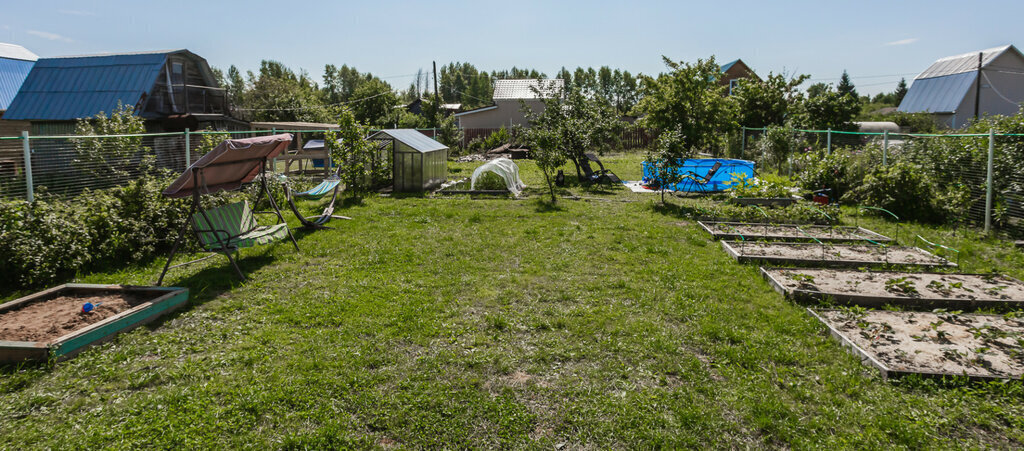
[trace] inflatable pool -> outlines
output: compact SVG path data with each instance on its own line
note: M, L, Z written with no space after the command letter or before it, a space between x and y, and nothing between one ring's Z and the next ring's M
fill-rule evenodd
M691 172L702 178L719 161L722 165L707 184L704 191L711 192L723 191L731 186L727 183L743 174L748 179L753 179L754 175L755 165L753 161L734 159L685 159L675 170L680 174ZM643 180L646 185L656 184L653 164L646 161L643 164ZM687 191L691 192L700 190L695 184L688 181L684 181L668 188L675 191Z

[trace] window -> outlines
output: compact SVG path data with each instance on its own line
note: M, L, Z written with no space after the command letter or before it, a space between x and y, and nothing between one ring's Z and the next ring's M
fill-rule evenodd
M175 61L171 65L171 80L172 84L176 85L180 85L184 84L184 63Z
M738 87L739 83L739 79L730 79L729 84L729 95L733 95L734 94L734 90Z

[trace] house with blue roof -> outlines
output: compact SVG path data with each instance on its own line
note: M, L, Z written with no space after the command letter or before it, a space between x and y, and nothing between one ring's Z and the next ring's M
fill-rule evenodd
M182 50L44 58L37 60L4 114L4 119L31 122L33 135L60 135L74 133L75 121L116 110L119 104L133 107L136 114L145 119L148 132L168 132L207 128L222 130L247 129L247 124L230 116L226 91L220 87L206 60L190 51Z
M974 118L989 115L1013 115L1020 111L1024 96L1024 56L1013 44L941 58L916 77L899 106L898 111L910 113L930 113L939 125L956 128L966 125Z
M12 101L38 58L35 54L19 45L4 43L0 43L0 118Z
M732 95L733 91L738 85L740 79L749 79L760 80L756 73L745 63L740 59L728 62L720 66L722 75L720 79L720 84L728 86L728 94Z

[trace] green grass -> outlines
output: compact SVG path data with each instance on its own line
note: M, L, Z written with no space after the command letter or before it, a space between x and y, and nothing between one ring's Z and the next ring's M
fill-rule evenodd
M128 333L62 364L8 368L0 373L0 448L317 448L397 446L418 448L607 447L1020 447L1024 439L1024 390L1019 382L981 384L914 379L885 381L830 339L802 307L783 299L760 278L756 267L736 264L692 222L656 204L657 195L572 185L560 192L583 200L562 199L553 207L538 201L542 182L533 164L521 163L530 196L521 200L465 197L375 196L337 211L355 219L330 223L336 230L299 234L300 254L285 244L242 252L241 265L251 279L240 284L222 257L171 272L169 284L191 288L191 305L160 323ZM1022 254L1001 241L927 226L903 225L901 239L918 233L962 250L965 269L1022 275ZM163 263L160 259L144 266L78 277L83 282L151 284ZM624 179L639 179L639 155L606 157L609 166ZM886 234L891 225L868 216L862 223ZM475 164L452 164L453 177L469 176ZM706 202L672 199L676 204Z

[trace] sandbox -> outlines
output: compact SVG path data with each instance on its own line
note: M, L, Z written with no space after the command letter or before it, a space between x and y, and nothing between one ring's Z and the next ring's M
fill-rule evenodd
M866 364L878 369L884 378L913 374L932 376L964 376L983 379L1020 379L1024 373L1024 319L992 315L984 315L895 311L818 310L807 309L812 315L826 325L832 335Z
M107 341L119 333L140 326L184 305L188 298L188 290L184 288L81 284L65 284L2 304L0 308L0 363L9 363L27 360L46 361L51 355L58 360L71 357L89 346ZM83 306L87 303L93 304L90 312L83 312Z
M869 307L881 307L887 305L909 306L930 309L940 308L955 309L1000 308L1024 308L1024 283L1011 277L995 274L972 274L918 273L891 271L861 271L846 269L786 268L761 268L761 273L777 291L791 299L799 301L816 301L829 300L836 303Z
M956 267L956 264L916 247L898 246L881 246L873 244L833 244L726 241L722 240L722 245L726 252L740 263L753 262L786 265L826 267L852 267L898 265L903 266L938 267Z
M745 240L754 241L759 240L802 241L841 242L852 242L869 240L881 243L890 242L890 238L867 229L860 227L839 226L835 227L815 225L781 224L769 224L759 223L698 221L699 225L716 239Z

